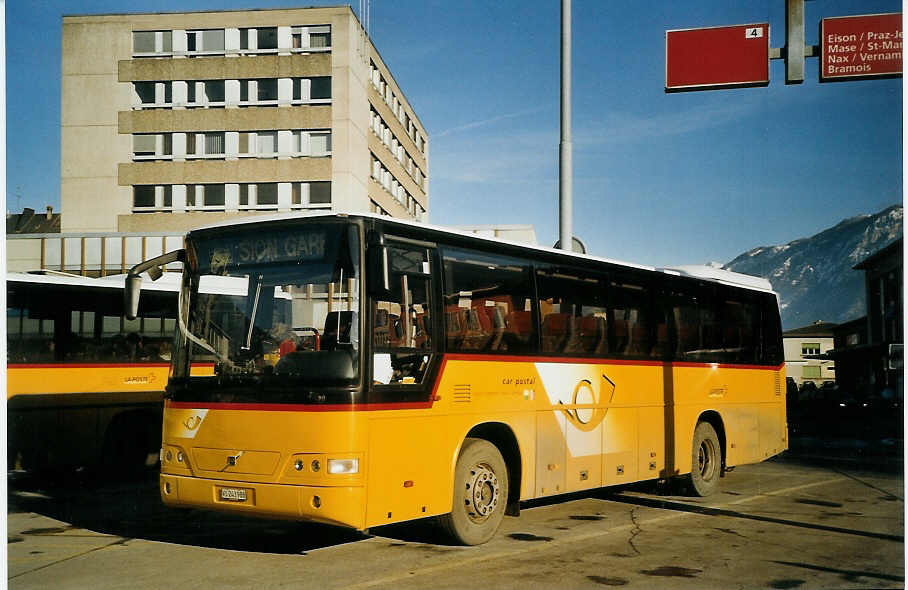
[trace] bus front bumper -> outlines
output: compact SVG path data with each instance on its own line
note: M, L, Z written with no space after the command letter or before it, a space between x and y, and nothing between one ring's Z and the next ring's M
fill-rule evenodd
M206 509L288 520L305 520L350 527L360 530L364 529L365 509L365 487L329 487L254 483L216 480L166 474L160 474L160 494L165 505L175 507Z

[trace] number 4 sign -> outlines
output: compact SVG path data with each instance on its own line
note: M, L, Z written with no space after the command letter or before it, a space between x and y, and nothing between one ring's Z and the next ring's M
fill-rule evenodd
M756 38L763 38L763 27L749 27L745 29L745 37L749 39Z

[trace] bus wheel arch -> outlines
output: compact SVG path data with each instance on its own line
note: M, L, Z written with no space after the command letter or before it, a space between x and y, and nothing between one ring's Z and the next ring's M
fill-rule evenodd
M703 497L712 494L718 486L720 478L724 476L726 461L726 439L724 425L720 415L714 411L707 411L700 415L693 432L691 450L691 472L689 478L691 490L695 495Z

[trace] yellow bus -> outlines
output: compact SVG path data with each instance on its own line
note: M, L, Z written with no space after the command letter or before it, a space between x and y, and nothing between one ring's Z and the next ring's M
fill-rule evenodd
M137 318L127 321L123 316L123 276L93 278L51 272L37 273L8 273L6 278L7 300L7 419L8 469L56 470L97 466L133 470L157 459L159 453L163 394L169 374L180 275L172 272L167 279L145 285L149 291Z
M731 467L763 460L787 448L782 341L777 299L766 281L715 270L709 279L681 270L661 270L543 248L530 247L377 216L324 214L258 220L195 230L187 234L185 248L133 267L131 276L173 260L185 260L172 374L165 397L160 492L166 505L329 523L359 529L432 516L461 544L482 544L496 532L504 514L518 515L520 501L649 479L685 476L695 494L708 495ZM197 363L215 363L214 376L194 377L190 372ZM138 303L138 289L127 287L131 306ZM290 316L274 312L289 298ZM226 285L242 296L220 296Z

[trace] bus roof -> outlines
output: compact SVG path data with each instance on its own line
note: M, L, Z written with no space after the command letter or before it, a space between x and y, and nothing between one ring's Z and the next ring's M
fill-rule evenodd
M278 222L296 219L337 218L356 218L373 219L387 224L403 226L461 237L476 241L508 245L526 250L546 253L621 266L641 270L677 276L685 276L752 290L774 293L770 282L765 279L704 265L689 265L659 268L618 260L508 240L461 231L447 227L406 220L370 213L347 214L331 212L297 212L250 217L202 226L188 232L205 231L251 224Z
M22 283L93 288L124 289L126 275L120 274L97 278L69 274L51 271L39 273L27 273L7 272L6 279L8 283ZM142 275L142 289L152 291L164 291L177 292L180 286L181 278L181 272L170 272L163 274L159 280L153 281L148 277L147 273Z

